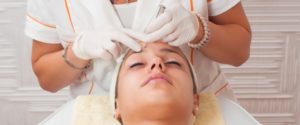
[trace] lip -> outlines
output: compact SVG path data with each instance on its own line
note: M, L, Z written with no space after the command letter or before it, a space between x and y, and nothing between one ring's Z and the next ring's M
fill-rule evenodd
M149 83L153 80L165 80L168 84L172 85L172 84L169 79L165 74L161 73L156 73L158 74L151 74L147 79L142 85L143 86L147 85Z

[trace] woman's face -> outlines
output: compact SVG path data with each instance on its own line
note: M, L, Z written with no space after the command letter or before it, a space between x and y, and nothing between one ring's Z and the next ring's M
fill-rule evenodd
M137 53L133 52L129 52L124 61L121 67L119 74L117 89L117 110L120 114L122 118L128 116L134 117L134 114L138 114L138 112L149 115L148 113L154 112L162 114L169 111L176 112L183 114L186 112L191 114L195 103L195 96L193 92L193 84L192 75L189 68L188 63L185 59L183 54L179 48L172 47L165 43L149 43L141 52ZM166 114L163 116L167 116ZM155 116L159 117L158 115Z

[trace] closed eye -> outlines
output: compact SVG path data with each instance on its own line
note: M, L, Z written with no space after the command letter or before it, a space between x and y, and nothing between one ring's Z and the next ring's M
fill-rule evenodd
M169 61L164 64L174 65L178 65L177 66L181 67L181 64L179 62L175 61Z
M137 62L139 63L135 63L131 65L130 64L130 68L134 68L135 67L145 65L143 63Z

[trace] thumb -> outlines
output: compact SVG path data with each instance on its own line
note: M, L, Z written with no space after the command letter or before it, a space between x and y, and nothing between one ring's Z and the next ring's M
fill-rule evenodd
M139 51L141 50L141 45L136 41L125 34L120 32L119 33L115 33L113 36L112 34L111 38L114 42L115 41L119 42L128 47L134 51L138 52Z
M146 33L141 32L132 30L133 29L122 29L122 31L131 37L139 41L144 42L153 42Z

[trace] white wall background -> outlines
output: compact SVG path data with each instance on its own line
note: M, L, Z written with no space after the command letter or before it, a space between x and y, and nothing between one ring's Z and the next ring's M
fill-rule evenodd
M239 100L243 106L265 125L300 125L300 28L300 0L242 0L253 29L253 38L251 56L248 62L239 68L235 68L225 65L222 66L234 88ZM26 0L0 0L0 125L32 125L37 123L62 104L68 99L68 90L65 89L56 94L52 94L45 92L40 89L31 69L30 58L31 45L30 40L23 33L26 3Z

